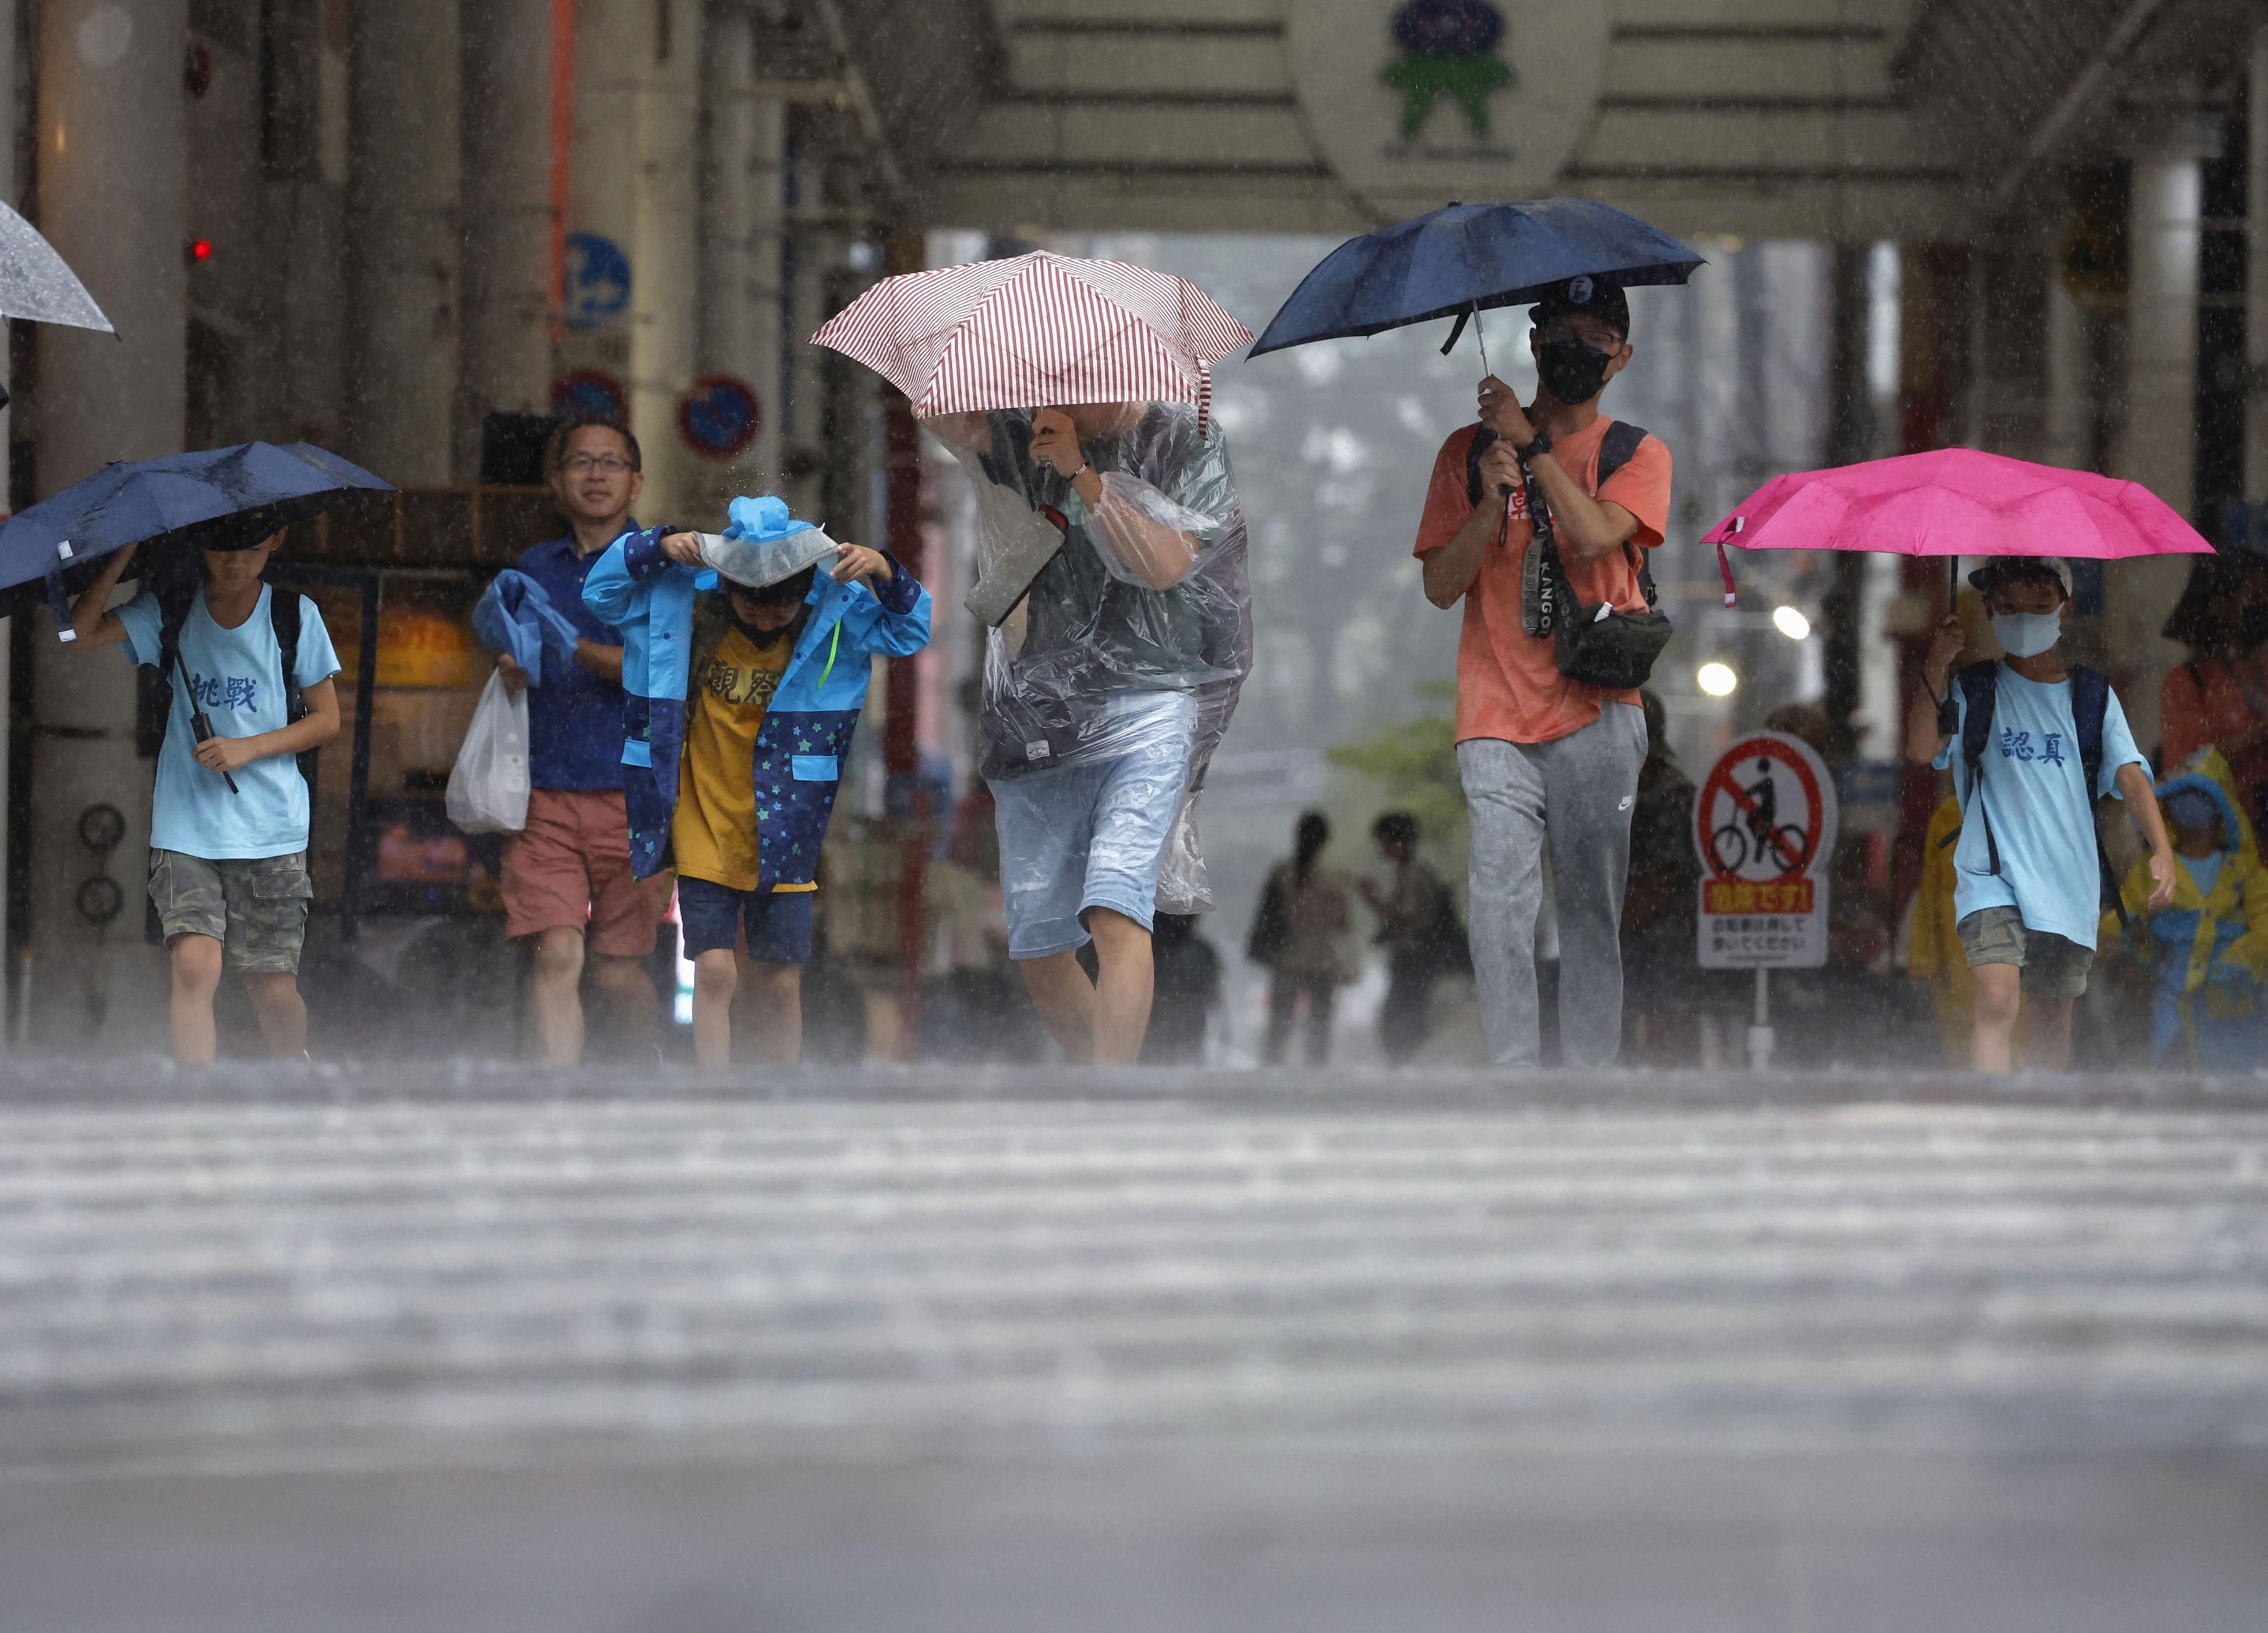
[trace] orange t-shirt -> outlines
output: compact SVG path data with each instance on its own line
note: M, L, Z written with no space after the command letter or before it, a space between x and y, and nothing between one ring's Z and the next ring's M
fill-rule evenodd
M1604 690L1568 679L1557 671L1553 638L1528 636L1521 628L1522 567L1534 531L1522 491L1514 491L1509 530L1503 546L1491 546L1465 600L1457 663L1457 739L1491 739L1535 744L1567 736L1594 721L1607 702L1638 703L1638 692ZM1631 542L1646 548L1663 542L1673 475L1671 456L1663 443L1649 434L1602 489L1596 479L1598 458L1610 419L1602 416L1587 428L1555 441L1554 456L1594 497L1624 506L1639 524ZM1467 486L1466 452L1480 428L1476 423L1453 432L1439 452L1430 482L1414 552L1420 558L1448 543L1474 511ZM1563 560L1574 596L1587 604L1608 600L1621 611L1643 610L1644 600L1626 552L1618 549L1594 561Z

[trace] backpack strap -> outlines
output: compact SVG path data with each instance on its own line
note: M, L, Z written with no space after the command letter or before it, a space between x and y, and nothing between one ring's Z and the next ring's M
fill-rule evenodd
M1988 660L1966 666L1958 673L1957 681L1964 703L1962 736L1962 805L1965 815L1971 806L1984 824L1990 874L1997 875L2001 872L1996 842L1983 798L1984 756L1990 743L1997 698L1998 661Z
M1603 437L1598 460L1598 483L1601 488L1632 459L1648 433L1645 429L1629 423L1617 420L1610 423Z
M2105 674L2081 664L2073 666L2072 703L2089 822L2095 833L2102 899L2116 911L2124 934L2131 931L2131 921L2101 835L2100 825L2094 820L2103 759L2103 738L2111 688Z
M2106 675L2084 665L2074 665L2072 673L2072 702L2080 763L2090 810L2097 794L2103 755L2103 733L2110 689Z
M302 688L295 679L303 616L300 593L271 585L269 600L271 626L277 643L287 724L296 724L308 714ZM313 796L320 751L310 748L295 755L295 761Z
M1617 420L1609 423L1602 438L1597 462L1598 484L1602 489L1611 477L1628 464L1649 433L1636 424ZM1481 425L1468 446L1465 458L1469 502L1477 508L1483 500L1482 456L1499 438L1491 429ZM1649 610L1658 606L1658 590L1650 568L1647 554L1625 539L1623 548ZM1530 491L1530 513L1548 525L1548 511L1539 492ZM1569 596L1565 603L1572 607L1574 600Z
M1617 420L1610 423L1603 437L1597 464L1598 485L1602 489L1611 477L1630 462L1649 433L1641 426ZM1641 550L1626 538L1623 548L1636 574L1643 598L1650 610L1657 607L1657 588L1651 571L1648 551Z
M296 680L297 659L301 630L302 611L299 594L271 585L269 596L270 622L277 643L288 724L304 717L306 710L301 690Z
M161 614L153 698L157 735L160 743L169 725L178 671L180 634L202 586L195 577L176 577L160 583L156 589Z

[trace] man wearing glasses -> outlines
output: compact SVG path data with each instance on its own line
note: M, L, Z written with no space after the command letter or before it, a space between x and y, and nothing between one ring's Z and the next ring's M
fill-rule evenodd
M531 788L526 828L507 843L501 881L509 936L534 945L529 1016L541 1059L548 1064L576 1065L582 1056L585 1029L578 989L586 951L596 958L595 984L619 1034L632 1048L652 1041L658 997L645 967L670 892L667 873L642 882L633 878L621 769L623 707L622 636L587 610L582 594L585 578L609 545L636 525L630 513L643 483L639 444L627 430L603 418L577 417L563 421L547 442L548 484L571 531L524 553L518 569L541 585L553 609L573 623L578 638L571 663L546 649L541 676L526 674L507 653L497 664L512 689L528 688Z
M1601 415L1600 395L1632 357L1627 298L1608 279L1579 276L1557 288L1534 308L1531 342L1540 388L1524 410L1509 385L1491 375L1479 386L1479 423L1453 433L1437 458L1416 543L1428 600L1445 609L1464 602L1457 666L1457 755L1470 818L1469 938L1488 1046L1498 1063L1535 1064L1540 1033L1534 947L1548 845L1561 950L1559 1009L1565 1063L1609 1064L1620 1047L1622 997L1619 925L1638 776L1649 742L1638 692L1602 690L1560 673L1550 623L1558 600L1643 610L1636 552L1662 543L1671 489L1671 455L1658 439ZM1539 569L1529 482L1548 510L1565 585Z

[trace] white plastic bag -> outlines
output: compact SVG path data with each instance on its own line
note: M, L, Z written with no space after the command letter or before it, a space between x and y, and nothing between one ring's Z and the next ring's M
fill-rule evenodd
M490 675L450 776L445 800L447 816L466 833L519 832L526 824L530 787L528 706L525 694L512 692L499 673Z

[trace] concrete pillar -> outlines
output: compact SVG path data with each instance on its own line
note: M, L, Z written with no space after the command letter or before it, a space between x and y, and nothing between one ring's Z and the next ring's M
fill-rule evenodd
M2195 142L2186 136L2139 152L2133 160L2129 237L2127 404L2117 474L2143 483L2185 517L2193 508L2200 174ZM2165 557L2113 564L2107 571L2104 651L2137 738L2146 750L2159 736L2158 686L2166 669L2184 653L2158 633L2193 566L2186 557Z
M627 303L616 311L590 298L591 291L578 275L587 263L576 240L593 238L619 251L626 261L632 257L635 216L632 196L637 184L634 135L638 107L638 80L630 60L642 48L651 53L652 8L623 0L581 0L578 9L566 231L570 236L564 326L554 348L554 379L585 372L619 384L628 415L631 321ZM630 268L632 291L645 274L633 261ZM632 423L632 430L649 441L657 428Z
M842 439L830 434L829 371L862 369L840 355L809 344L809 339L836 310L829 289L847 254L843 231L830 217L827 161L809 131L798 132L792 119L788 171L783 302L788 317L782 426L783 494L799 514L818 515L828 489L828 464L845 456ZM850 531L847 521L829 518L828 526Z
M754 19L744 8L713 8L704 46L708 137L703 195L701 371L733 375L755 390L762 413L756 440L742 457L729 462L704 460L700 503L710 507L735 493L775 488L780 464L781 268L786 109L780 99L758 92Z
M184 430L186 315L186 139L182 68L188 40L187 0L44 0L40 9L39 224L115 323L118 337L51 325L36 328L40 389L33 405L40 494L50 494L115 460L178 452ZM24 633L34 642L31 945L38 959L39 1022L33 1035L44 1042L148 1042L164 1037L165 988L140 935L152 768L135 753L135 673L113 652L75 653L59 645L45 615L33 616ZM79 917L73 900L83 879L106 868L125 892L127 913L103 935ZM79 813L94 803L114 804L127 818L127 840L105 860L90 855L77 838Z
M1871 245L1845 241L1834 246L1830 270L1830 342L1828 393L1830 416L1822 462L1836 467L1865 460L1874 445L1874 428L1867 369ZM1829 587L1822 599L1821 641L1824 667L1823 702L1830 725L1831 755L1839 761L1855 752L1862 680L1865 555L1845 552L1828 563Z
M551 234L550 165L552 0L481 0L462 11L462 166L463 235L461 346L455 472L461 481L477 475L482 422L488 411L544 412L549 407L550 371Z
M2058 268L2053 268L2046 283L2043 342L2046 399L2041 459L2044 463L2068 468L2089 468L2095 408L2090 364L2092 350L2088 316L2069 290Z
M640 512L652 519L698 520L677 512L688 500L691 456L677 436L677 402L696 375L703 25L701 0L584 0L578 10L570 232L596 233L618 246L630 264L628 312L600 330L570 333L560 348L563 368L596 368L622 382L627 392L630 427L641 440L646 479Z
M399 486L431 486L449 481L458 357L460 123L458 0L390 0L355 7L352 25L349 216L351 295L356 337L349 382L350 456Z

